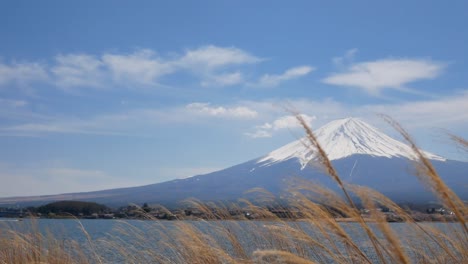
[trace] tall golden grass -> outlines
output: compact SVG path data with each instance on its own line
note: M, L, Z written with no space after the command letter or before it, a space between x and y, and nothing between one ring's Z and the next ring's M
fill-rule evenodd
M365 187L348 184L343 181L324 151L313 132L299 114L295 116L306 132L307 145L318 154L318 163L337 184L343 193L337 193L303 179L296 179L291 182L287 194L289 218L282 218L261 204L274 204L276 208L282 208L267 191L259 189L252 190L261 200L256 203L243 199L239 203L230 205L207 204L194 200L189 201L191 208L195 208L204 214L204 220L194 221L145 221L135 225L127 221L121 221L119 227L104 238L93 240L84 227L80 226L86 239L80 244L75 241L62 241L49 233L45 234L36 227L27 232L0 227L0 264L31 263L165 263L265 263L468 263L468 232L466 224L467 212L466 204L446 185L430 162L418 148L408 133L395 121L386 115L382 117L399 132L411 147L417 159L418 179L432 190L444 206L455 213L458 224L436 224L416 222L411 212L404 209L380 193ZM385 214L376 208L384 206L396 213L405 223L401 225L388 224ZM230 210L247 211L262 221L250 221L247 216L231 216ZM351 195L358 198L363 206L370 209L370 215L364 218ZM455 141L466 147L466 140L452 136ZM338 216L344 216L354 222L340 222ZM149 220L155 220L151 215L146 214Z

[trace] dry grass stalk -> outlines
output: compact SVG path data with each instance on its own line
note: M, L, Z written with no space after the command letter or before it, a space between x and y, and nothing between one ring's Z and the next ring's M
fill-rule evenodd
M463 147L467 152L468 150L468 141L465 139L459 136L449 133L448 132L449 137L456 143Z
M381 115L383 119L402 135L412 149L418 160L418 168L421 172L418 175L422 182L429 185L434 194L436 194L444 204L454 212L467 237L468 237L468 228L466 224L465 218L467 214L467 209L464 202L448 187L438 174L431 162L425 156L421 150L417 146L407 131L396 121L387 115Z
M383 263L386 263L385 259L381 250L386 251L379 242L364 220L358 212L358 209L344 185L344 184L333 166L326 153L318 141L311 128L307 124L307 123L300 114L296 114L296 118L306 132L306 136L310 143L316 150L317 157L319 161L323 166L326 170L327 174L335 181L343 192L350 206L350 209L355 211L355 215L357 213L359 222L368 235L379 258Z
M390 248L390 252L395 253L390 257L396 257L397 262L402 263L410 263L409 258L403 248L402 244L391 229L388 223L384 214L377 210L377 205L369 195L365 192L354 191L360 198L364 206L369 209L377 226L385 237L388 243Z
M288 252L280 251L266 250L264 251L258 251L254 252L254 255L256 262L261 263L275 263L296 264L312 264L316 263L309 260L301 258L295 255Z
M417 223L411 215L406 211L392 201L387 197L380 193L374 190L364 186L348 185L348 188L358 195L362 199L372 200L371 205L367 205L374 208L377 206L374 205L378 204L387 208L394 213L403 220L404 223L411 225L412 232L416 232L419 237L423 237L425 238L420 240L430 239L438 247L443 249L447 254L448 258L455 262L457 259L449 248L444 241L451 241L450 237L440 233L440 231L436 229L432 228L424 227ZM456 248L460 243L452 243L451 246ZM395 236L394 232L387 233L387 235ZM435 258L439 258L439 254L432 254ZM375 209L372 213L379 213ZM463 252L463 250L457 250L457 252ZM428 249L433 253L432 248ZM457 241L463 241L461 238ZM444 263L439 261L436 263Z
M73 243L67 244L62 241L60 241L50 235L45 236L34 227L31 227L31 232L24 233L11 230L4 233L0 233L0 264L7 264L39 263L58 264L70 264L75 263L86 264L92 262L96 262L90 257L85 255L81 247L76 247Z

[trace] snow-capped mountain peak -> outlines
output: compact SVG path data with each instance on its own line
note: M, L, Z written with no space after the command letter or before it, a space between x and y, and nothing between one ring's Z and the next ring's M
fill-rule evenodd
M337 160L355 154L363 154L388 158L395 157L401 157L415 160L413 152L409 146L388 136L376 128L357 118L346 118L333 121L314 131L317 139L327 154L330 160ZM293 158L298 158L303 168L310 160L316 159L316 152L313 147L305 147L310 144L303 138L286 145L270 153L257 161L264 166ZM435 160L440 160L444 161L445 159L432 153L424 152L427 158Z

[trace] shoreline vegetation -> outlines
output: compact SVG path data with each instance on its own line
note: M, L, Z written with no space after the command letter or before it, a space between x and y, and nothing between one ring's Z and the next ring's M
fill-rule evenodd
M206 207L212 212L210 215L196 207L189 207L170 210L158 205L152 206L145 203L143 206L131 205L114 209L95 203L75 201L58 201L40 207L16 208L0 208L0 221L7 218L18 219L109 219L146 220L158 220L181 221L188 220L192 221L201 220L271 220L277 218L290 221L299 221L303 220L307 217L298 209L285 207L273 207L265 206L270 215L257 214L256 211L238 207L224 207L222 212L219 206ZM440 205L421 205L416 209L411 209L407 206L405 211L411 217L412 221L419 222L456 222L457 220L453 212L444 208ZM360 208L359 212L365 222L374 222L378 219L374 219L371 210L375 210L384 214L386 222L403 222L405 220L387 207L370 209ZM359 222L358 218L348 217L338 212L333 212L333 218L338 222Z
M468 215L467 205L443 182L430 162L418 148L408 133L395 121L386 115L381 117L401 134L411 148L417 160L414 165L418 172L416 177L434 193L442 207L430 208L426 214L403 208L380 193L366 187L353 185L343 182L313 133L300 114L296 114L297 121L305 128L307 142L303 143L318 154L315 167L320 167L340 187L340 194L306 180L294 179L283 199L288 201L288 207L277 203L272 195L265 190L257 189L250 191L257 197L255 201L241 200L237 205L208 204L193 200L187 201L189 205L178 212L201 221L174 221L171 228L165 227L161 221L147 221L144 227L139 227L123 222L123 227L104 240L93 240L81 224L82 231L86 238L85 242L63 241L39 230L23 233L16 230L0 229L0 263L110 263L114 262L131 263L296 263L304 264L323 263L468 263L468 227L466 223ZM162 207L142 206L133 208L151 220L164 216L177 219L177 213ZM417 214L422 218L427 216L440 217L440 222L454 222L443 226L429 225L418 221ZM403 233L388 223L391 217L406 223ZM111 214L104 208L93 205L88 214ZM467 140L450 135L457 145L468 151ZM260 224L256 221L229 221L229 225L217 220L269 219ZM60 211L54 211L51 206L46 216L60 215ZM202 221L208 225L203 228L197 224ZM361 234L356 240L356 233Z

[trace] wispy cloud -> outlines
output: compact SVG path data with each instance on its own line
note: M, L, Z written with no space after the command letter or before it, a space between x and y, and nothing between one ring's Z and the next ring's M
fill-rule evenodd
M44 116L39 116L29 115L29 118L19 118L12 124L4 125L0 127L0 136L37 136L51 134L83 134L87 135L134 136L141 136L145 137L151 135L155 129L173 124L183 124L187 126L202 122L209 123L211 119L216 119L217 123L224 120L228 122L235 120L238 122L245 120L251 120L258 117L258 112L247 106L241 104L227 105L212 105L209 103L192 103L187 105L182 105L165 108L144 108L104 114L98 114L86 117L66 116L59 115L42 117ZM2 113L2 108L0 108L0 118Z
M363 106L358 109L360 113L383 113L391 115L392 117L408 126L416 128L419 127L441 127L449 129L456 127L463 127L468 129L468 91L465 91L458 94L449 96L441 97L436 99L411 102L407 102L395 104L391 104L371 105Z
M176 67L170 62L157 58L152 50L140 50L133 53L127 54L119 54L105 53L101 57L85 54L70 54L57 56L55 65L50 69L54 77L55 84L60 88L68 89L77 88L106 88L128 86L126 87L141 86L149 86L156 85L160 77L174 72Z
M357 54L358 50L357 48L353 48L346 51L346 53L342 56L332 58L332 62L335 66L340 67L344 66L346 64L351 63L354 59L355 55Z
M259 83L254 84L254 85L266 87L272 87L277 86L281 83L285 81L298 78L306 75L315 70L315 68L310 66L297 66L299 67L294 67L287 70L283 73L278 75L266 74L261 77L258 82Z
M286 129L290 130L293 129L302 128L296 117L292 115L282 116L278 118L271 122L263 123L265 124L256 127L254 132L248 132L244 135L254 138L261 138L272 137L274 132L280 130ZM307 124L311 125L313 120L317 118L314 116L309 116L305 114L301 114L302 117Z
M122 83L122 82L130 84L137 83L145 85L154 85L161 76L167 75L172 73L177 69L172 62L161 59L156 56L154 51L146 49L135 52L135 53L126 55L112 54L104 54L102 57L102 61L108 69L114 82L118 83Z
M293 106L296 111L307 114L303 118L311 123L313 128L330 120L351 116L359 116L371 119L376 119L376 113L382 113L389 114L410 128L431 127L443 127L449 129L468 129L468 91L454 95L442 97L436 99L387 104L350 105L330 99L317 101L304 99L290 100L283 99L252 101L243 101L227 105L220 105L198 102L166 108L144 108L104 114L96 114L91 116L78 118L71 116L50 116L26 112L16 117L11 115L13 106L4 109L5 113L11 120L0 127L0 135L29 136L37 136L60 133L69 134L145 136L151 135L156 129L169 128L176 124L183 124L187 127L199 124L206 126L233 126L241 133L253 138L271 137L282 131L294 130L298 125L294 117L285 114L285 106ZM10 104L24 104L13 100ZM15 107L20 109L27 108L26 105ZM0 108L0 117L3 109Z
M220 67L231 65L238 65L243 64L256 63L261 61L261 59L257 57L252 55L245 51L234 47L219 47L211 45L203 46L199 48L191 50L187 50L184 56L174 62L181 67L188 68L192 70L199 70L201 69L208 70L206 69L213 70Z
M53 75L55 84L61 88L68 89L76 87L85 87L98 88L103 87L106 83L106 72L104 63L93 56L85 54L70 54L66 55L60 55L55 58L56 63L50 70Z
M261 62L262 59L252 55L245 51L234 47L219 47L210 45L191 50L187 50L184 56L174 61L173 64L194 74L201 80L200 84L205 87L210 86L215 86L220 87L236 85L245 83L244 76L239 70L233 71L226 71L226 68Z
M273 130L287 129L300 128L302 127L295 116L290 115L288 116L283 116L278 118L271 123L265 123L261 128ZM316 117L314 116L310 116L303 114L300 115L309 126Z
M143 49L130 53L104 53L100 55L86 54L58 54L50 64L41 64L32 62L20 63L0 64L0 87L12 83L23 85L39 81L46 81L50 84L67 91L75 89L91 88L108 89L120 87L149 87L159 85L161 77L181 72L187 72L199 79L202 86L229 86L244 83L244 78L239 69L235 70L230 68L259 62L263 60L243 50L233 47L221 47L209 45L193 49L187 50L183 53L164 57L158 56L156 52L150 49Z
M62 88L68 89L76 87L80 88L131 87L145 87L158 85L162 77L182 71L190 72L199 78L202 86L228 86L243 83L243 75L238 71L227 73L219 71L227 67L258 62L262 60L244 51L233 47L220 47L209 45L195 49L187 50L181 55L174 55L168 58L158 56L155 51L148 49L138 50L130 54L105 53L100 56L85 54L70 54L57 56L54 65L50 68L56 85Z
M269 138L273 136L273 135L270 131L258 129L253 132L245 132L244 135L249 137L252 138Z
M211 116L217 117L232 118L246 119L250 119L254 118L258 116L257 112L247 107L243 106L226 107L222 106L212 106L208 103L191 103L186 106L186 108L189 112L194 113L198 115Z
M135 88L144 88L165 86L163 77L176 74L187 74L198 81L201 86L210 87L219 87L250 84L254 86L276 86L283 82L304 76L316 69L310 66L299 66L291 68L280 74L266 74L260 77L258 81L251 81L257 77L244 74L243 70L247 65L261 62L265 60L255 56L244 50L234 47L222 47L211 45L208 45L186 50L182 53L173 53L163 56L150 49L142 49L129 53L108 52L100 54L79 53L75 54L62 54L55 56L49 64L42 64L31 62L20 64L16 63L0 64L0 87L10 83L25 84L40 81L45 81L65 91L72 91L91 88L98 89Z
M17 63L16 62L9 64L4 64L0 63L0 88L7 85L12 84L20 85L21 86L28 85L33 82L43 82L48 80L49 78L47 71L46 66L38 63L33 63L29 62L23 63Z
M463 132L468 130L468 91L464 91L457 94L424 100L382 104L349 105L344 102L339 102L332 99L317 101L304 99L292 100L288 100L280 99L271 101L256 101L244 102L245 105L257 111L262 118L260 120L271 120L251 128L251 131L247 131L244 135L254 138L266 138L275 136L275 132L280 132L282 127L288 128L290 123L292 125L290 129L294 129L295 121L291 116L284 116L284 106L293 106L296 111L307 114L312 128L315 129L327 122L335 119L353 116L363 117L369 120L381 121L377 114L383 113L390 115L403 124L407 128L416 130L421 129L435 128L437 127L455 131Z
M370 94L377 95L384 89L395 89L404 90L406 84L420 80L437 78L445 67L445 64L428 60L400 59L385 59L376 61L356 63L349 66L343 73L335 73L323 79L324 83L333 85L354 87L361 89Z

